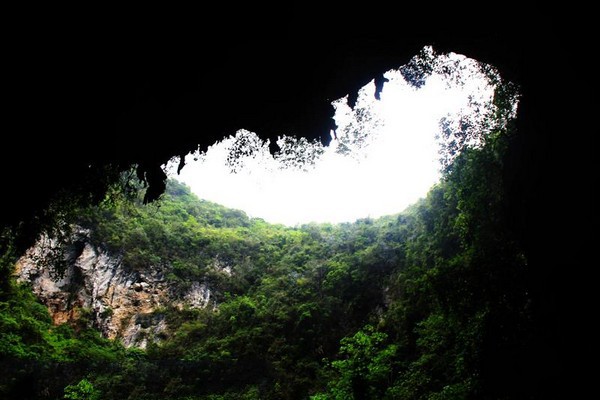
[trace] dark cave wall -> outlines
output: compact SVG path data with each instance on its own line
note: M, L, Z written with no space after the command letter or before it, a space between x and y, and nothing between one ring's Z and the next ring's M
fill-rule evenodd
M33 34L15 45L15 57L11 57L14 90L10 90L8 112L18 121L6 133L2 162L4 186L20 194L6 197L7 206L0 214L0 222L4 225L30 218L61 188L85 192L103 189L101 175L106 173L106 164L122 170L132 164L139 164L150 180L161 181L159 166L170 158L209 145L241 128L255 131L263 137L273 139L285 133L327 141L329 131L333 126L331 101L352 93L387 70L403 65L425 45L430 44L439 52L454 51L497 66L505 77L521 84L526 96L540 90L528 69L535 70L541 61L535 49L543 45L552 23L544 19L530 20L510 10L482 20L467 18L456 19L446 15L410 22L405 18L367 18L354 26L351 19L334 21L303 10L277 22L275 18L251 24L249 19L233 20L216 28L190 24L179 30L143 30L110 35L104 30L70 30L58 25L46 30L33 26Z

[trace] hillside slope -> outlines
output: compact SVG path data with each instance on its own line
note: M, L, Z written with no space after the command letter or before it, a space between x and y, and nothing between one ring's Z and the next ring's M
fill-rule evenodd
M59 245L33 248L18 264L17 272L51 310L51 320L25 290L14 283L0 298L0 345L3 398L59 398L64 387L101 393L101 399L295 399L316 398L418 399L509 398L535 392L536 378L521 372L534 361L527 260L511 230L504 205L503 160L511 135L500 133L489 136L483 149L464 151L426 198L400 215L337 225L308 225L295 229L274 225L196 198L183 185L170 181L165 198L157 206L128 201L117 195L99 207L79 211L77 225ZM112 342L98 337L97 329L107 338L120 339ZM68 323L52 327L51 321Z

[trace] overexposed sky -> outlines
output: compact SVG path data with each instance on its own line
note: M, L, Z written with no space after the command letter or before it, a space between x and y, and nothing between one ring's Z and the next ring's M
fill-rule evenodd
M192 154L186 158L187 164L176 178L185 183L201 198L244 211L253 217L260 217L270 222L294 225L311 222L350 222L362 217L377 217L400 212L423 196L440 179L439 144L435 137L439 132L439 122L442 117L474 112L473 103L490 104L494 91L472 61L462 56L450 54L441 61L455 66L454 77L459 76L460 83L441 74L433 73L421 88L417 89L407 84L398 70L391 70L385 76L390 80L385 85L379 102L373 98L374 86L372 82L361 90L356 109L368 110L373 122L364 124L357 129L348 128L350 123L357 127L355 115L343 98L335 102L339 138L349 140L357 133L366 134L366 138L348 146L350 151L341 152L337 139L324 149L314 164L296 168L269 153L267 143L262 143L252 132L240 131L237 135L252 139L255 147L251 155L240 160L235 174L225 160L236 137L232 136L214 145L195 162Z

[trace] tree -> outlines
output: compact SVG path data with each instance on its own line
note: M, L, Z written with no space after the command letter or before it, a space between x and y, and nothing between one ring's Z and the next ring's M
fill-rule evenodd
M330 381L328 393L312 396L312 400L323 399L379 399L384 398L385 390L390 384L393 374L393 360L398 349L395 344L385 345L389 335L382 332L376 332L372 325L367 325L352 336L341 339L340 354L345 358L331 362L331 367L335 372L336 378Z
M73 400L96 400L100 399L100 392L95 389L93 384L86 379L83 379L75 385L69 385L65 388L64 393L65 391L64 399Z

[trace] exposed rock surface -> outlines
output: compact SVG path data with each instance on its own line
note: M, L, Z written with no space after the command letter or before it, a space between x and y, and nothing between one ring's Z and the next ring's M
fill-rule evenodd
M163 314L155 312L158 308L173 306L178 307L203 308L215 305L211 289L205 282L192 282L187 291L177 292L171 289L165 279L165 266L148 266L142 273L123 267L121 256L111 254L91 243L88 230L75 229L61 256L65 263L64 273L60 274L48 265L48 260L59 245L55 239L42 238L18 261L16 271L19 281L31 284L34 293L48 307L55 325L77 320L83 312L90 312L92 323L108 338L121 340L125 346L145 348L149 341L158 341L169 330ZM216 260L214 268L222 268L224 274L231 274L230 267L219 265Z

